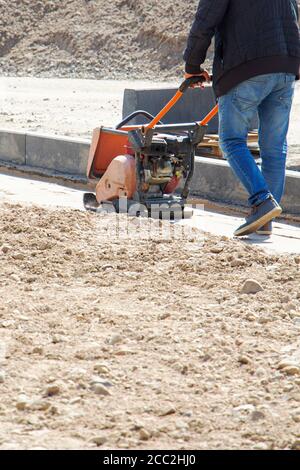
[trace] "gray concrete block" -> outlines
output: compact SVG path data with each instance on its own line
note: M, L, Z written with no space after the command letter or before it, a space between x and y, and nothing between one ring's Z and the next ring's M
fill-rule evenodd
M196 157L195 171L191 186L191 194L202 198L219 202L228 203L247 206L248 195L233 173L227 162L220 160L214 160L203 157ZM287 171L285 194L281 203L284 211L294 214L300 214L300 173L293 171Z
M25 142L26 138L24 133L12 131L0 130L0 161L6 162L14 164L25 164L25 148L26 144Z
M26 139L26 165L67 174L80 176L85 175L86 171L88 157L90 144L86 141L82 140L76 140L69 138L57 138L48 136L44 136L32 134L27 134Z
M202 90L198 88L194 89L188 89L183 96L162 120L165 124L173 123L194 122L199 121L205 117L211 109L215 106L216 102L212 87L208 86ZM165 89L153 89L143 90L125 89L123 103L123 118L137 110L144 110L149 112L155 116L173 96L177 90L176 88L167 88ZM208 126L208 133L218 133L218 117L215 117ZM149 122L142 117L137 117L131 122L134 124L142 124ZM256 116L252 123L252 128L258 128L258 121Z
M196 157L195 170L191 185L191 192L192 194L206 199L238 204L247 204L247 194L233 173L227 162L222 160L213 160L209 158L201 157Z
M282 201L282 205L285 210L293 214L300 214L300 173L297 171L293 171L287 170L286 182L285 193Z

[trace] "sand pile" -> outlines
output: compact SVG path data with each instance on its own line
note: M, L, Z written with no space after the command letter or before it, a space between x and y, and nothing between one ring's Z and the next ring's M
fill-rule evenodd
M161 2L154 0L114 0L109 2L105 0L70 0L66 2L55 0L32 1L28 0L0 0L0 73L5 75L98 78L136 78L163 79L178 78L182 72L182 54L186 44L187 35L199 0L192 0L188 3L184 0L165 0ZM212 55L210 51L209 62Z
M181 449L232 448L257 449L300 448L300 375L299 336L300 320L299 257L269 255L238 242L210 236L203 242L203 234L195 230L181 237L180 227L176 228L172 238L157 236L147 239L150 221L144 220L140 228L132 228L140 237L118 239L120 221L71 210L49 210L6 204L0 207L0 393L0 448L116 448Z
M29 0L0 0L0 28L1 32L0 45L0 73L16 75L68 76L106 78L168 78L181 74L178 70L182 65L182 53L184 49L187 35L197 4L197 0L192 0L188 9L184 0L167 0L161 3L154 0L114 0L110 2L103 0L71 0L65 3L58 0L33 1Z

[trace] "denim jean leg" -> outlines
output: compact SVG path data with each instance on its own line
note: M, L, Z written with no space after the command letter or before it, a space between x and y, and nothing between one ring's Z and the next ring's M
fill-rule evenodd
M270 192L267 184L250 151L247 146L247 135L250 128L251 121L257 110L257 97L255 93L247 93L247 103L241 99L237 93L238 87L219 99L220 145L225 158L227 159L232 169L249 194L249 205L258 205L270 196ZM246 82L241 85L245 87ZM253 102L250 101L253 96Z
M281 74L281 80L278 81L278 86L263 100L258 109L260 118L259 141L262 163L262 173L275 199L280 203L284 191L285 181L285 174L287 151L287 135L289 124L289 120L293 98L295 81L294 76L287 74Z

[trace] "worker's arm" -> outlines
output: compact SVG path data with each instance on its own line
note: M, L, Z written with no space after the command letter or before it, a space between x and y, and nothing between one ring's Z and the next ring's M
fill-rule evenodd
M230 0L200 0L195 18L189 35L186 49L184 53L184 59L186 63L185 69L188 74L196 74L202 71L201 64L204 63L208 49L214 36L216 27L221 23L230 2Z

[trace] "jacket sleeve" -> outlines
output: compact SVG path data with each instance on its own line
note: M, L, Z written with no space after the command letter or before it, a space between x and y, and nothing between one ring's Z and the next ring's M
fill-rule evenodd
M202 70L201 65L205 60L207 52L215 32L216 27L221 23L230 2L230 0L200 0L195 18L189 35L186 49L183 57L186 64L186 72L191 73L196 73Z

